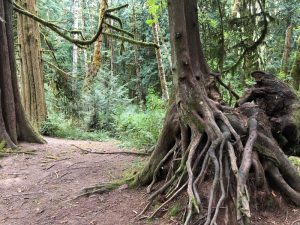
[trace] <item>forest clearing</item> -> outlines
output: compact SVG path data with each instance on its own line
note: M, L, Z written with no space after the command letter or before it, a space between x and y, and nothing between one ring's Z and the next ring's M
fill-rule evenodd
M127 0L0 0L0 224L8 225L43 224L92 224L223 225L278 224L295 225L300 224L300 6L299 0Z

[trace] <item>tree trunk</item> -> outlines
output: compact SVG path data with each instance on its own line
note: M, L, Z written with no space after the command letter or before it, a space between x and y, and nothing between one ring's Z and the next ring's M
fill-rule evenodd
M26 119L24 110L21 104L20 94L18 88L15 63L14 46L13 42L12 21L12 6L10 1L0 0L0 17L4 18L5 22L0 21L0 46L2 46L0 49L0 91L1 95L0 100L0 139L5 141L8 147L15 147L19 140L43 143L43 139L37 134L31 126L28 120Z
M291 49L293 32L293 25L289 25L286 31L285 41L283 54L282 58L281 71L282 71L286 74L288 74L288 61Z
M25 111L28 116L31 123L38 131L42 122L46 120L47 114L45 99L42 62L40 50L40 42L39 23L23 15L18 14L18 40L20 45L21 65L21 78L22 102L24 106ZM36 15L36 4L35 0L28 0L27 2L19 1L19 4L30 12Z
M80 7L81 3L80 0L74 0L73 3L73 10L72 8L73 14L73 30L79 30L80 11ZM73 57L72 72L73 76L76 76L78 71L78 46L74 44L73 45L73 51L72 55ZM78 39L78 33L74 34L74 38L77 39Z
M138 216L142 216L157 198L164 199L162 205L155 209L148 218L152 218L163 208L185 190L189 199L186 209L184 224L203 224L207 225L222 224L250 224L251 214L252 193L248 187L250 178L262 192L269 193L268 186L268 181L265 174L269 174L270 182L294 203L300 206L300 177L295 169L288 160L272 133L272 125L276 122L284 129L278 131L284 136L285 129L292 127L299 145L299 133L293 112L300 112L295 107L299 100L286 85L281 84L274 76L260 71L253 72L252 76L257 82L248 98L247 92L237 108L232 108L222 105L217 101L219 97L212 93L215 84L204 57L199 35L197 5L197 0L168 0L170 32L172 45L175 49L176 67L176 73L174 73L175 99L166 115L165 122L156 147L144 169L138 173L132 185L140 184L144 185L148 184L147 193L152 192L149 198L149 203ZM271 99L277 99L278 103L271 112L267 106L272 105ZM284 120L288 122L287 128L280 122ZM279 114L268 114L274 111ZM274 118L282 119L274 122ZM157 181L161 181L154 187ZM286 103L279 107L282 102Z
M241 0L235 0L232 8L232 14L233 18L240 17L240 8L242 3Z
M156 55L158 68L158 74L159 76L161 89L163 98L167 100L169 100L169 96L168 89L166 81L166 77L162 60L161 52L160 48L156 48L155 51L156 51ZM158 30L158 23L156 22L157 23L153 23L152 27L153 31L154 41L158 46L160 46L160 42Z
M291 76L293 79L293 84L295 89L298 90L299 90L300 80L300 35L298 38L297 44L298 46L295 59L291 72Z
M157 23L158 29L159 38L160 38L162 45L163 48L165 53L167 56L169 64L170 75L172 75L173 71L172 72L173 65L170 52L162 35L161 30L159 24L160 23Z
M134 63L136 79L137 91L138 95L138 99L139 103L146 103L146 96L144 88L142 82L142 77L140 71L139 53L138 48L140 48L136 45L133 46L134 50ZM136 39L138 35L137 28L136 22L137 23L136 19L135 2L136 1L132 0L132 11L133 29L133 33Z
M85 77L84 86L85 89L89 89L91 83L94 77L95 77L101 66L101 51L103 39L103 35L102 32L101 32L94 45L94 47L93 58L90 66L88 75ZM107 11L108 5L108 0L102 0L101 3L99 10L99 19L98 23L102 30L102 26L105 14L106 9Z

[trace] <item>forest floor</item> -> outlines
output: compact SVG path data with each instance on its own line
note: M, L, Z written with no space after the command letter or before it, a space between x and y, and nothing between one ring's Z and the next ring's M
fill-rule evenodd
M122 151L114 141L102 142L56 139L57 138L46 138L48 143L44 145L21 143L22 151L35 150L36 155L18 154L0 159L0 225L57 225L61 224L72 225L140 225L144 224L165 225L181 224L167 214L159 219L138 221L134 220L136 213L141 211L148 201L145 189L137 189L133 190L121 187L109 193L92 195L87 197L74 198L80 194L83 188L92 186L101 182L108 182L120 178L126 171L138 168L147 158L130 155L117 154L107 155L85 154L78 148L109 152ZM300 209L285 204L282 199L281 207L270 210L254 210L254 224L260 225L269 224L300 225Z

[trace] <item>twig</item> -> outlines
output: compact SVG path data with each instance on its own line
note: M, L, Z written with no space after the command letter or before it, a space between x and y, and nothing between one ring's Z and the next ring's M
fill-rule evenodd
M43 194L46 192L23 192L25 193L21 193L4 196L1 196L1 198L5 198L18 197L26 195L34 195L39 194Z
M0 152L0 157L4 157L8 156L12 154L25 154L32 155L36 155L35 150L27 151L14 151L8 150L10 151Z
M89 153L92 154L120 154L131 155L144 156L148 156L151 154L139 152L124 151L108 152L102 152L92 151L85 149L82 148L73 144L71 144L75 147L81 150L87 154Z

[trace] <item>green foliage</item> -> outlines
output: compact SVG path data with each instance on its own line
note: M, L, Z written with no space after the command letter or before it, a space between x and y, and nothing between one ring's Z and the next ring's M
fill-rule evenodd
M154 49L137 47L104 37L101 53L102 57L101 68L93 82L90 92L82 92L83 81L87 73L85 63L89 64L93 50L92 46L86 49L88 58L86 62L82 51L79 51L77 74L72 74L72 45L42 26L41 31L50 43L50 48L42 37L42 42L43 55L45 76L45 85L49 118L43 125L42 132L47 135L71 138L94 139L100 140L106 137L108 132L110 136L116 136L128 146L147 147L155 144L158 137L165 111L165 103L158 97L160 86L158 76L156 56ZM230 67L236 63L246 46L250 46L261 34L263 17L255 2L244 1L243 4L255 4L242 7L241 18L232 18L232 1L211 1L205 0L198 2L199 12L198 19L205 56L212 71L216 72ZM299 0L265 1L264 8L269 23L268 35L258 49L245 57L238 66L222 74L222 80L232 88L238 95L242 95L244 88L254 83L249 77L250 70L254 68L277 74L283 81L291 82L291 77L287 74L279 73L286 29L289 24L294 24L293 42L289 64L289 69L294 59L296 46L295 41L300 32L299 21L299 8L294 7ZM160 24L160 38L166 45L167 49L162 48L162 56L168 82L172 83L171 71L168 60L170 53L170 42L168 18L166 7L167 1L163 0L135 0L130 2L128 8L112 13L122 19L124 29L135 33L135 39L146 41L153 41L151 27L155 22ZM45 19L53 22L66 29L73 29L72 0L38 0L38 14ZM99 1L83 2L83 32L86 37L91 37L95 32L98 21L98 11ZM142 86L147 95L147 101L145 106L141 106L137 99L137 79L136 68L140 73ZM234 106L235 100L224 88L220 87L224 100ZM118 0L111 3L109 7L115 7L125 2ZM67 74L62 74L47 62L54 64ZM222 49L222 40L224 40L224 49Z
M149 147L155 144L158 138L160 131L162 127L163 118L165 113L165 102L156 95L154 93L150 93L147 98L146 110L142 110L138 108L133 106L129 107L119 115L116 119L116 123L119 139L127 146L137 147L140 148L145 147Z
M160 15L161 14L161 10L165 9L165 5L162 3L165 1L157 0L147 0L146 2L147 6L147 10L151 16L152 19L147 19L146 22L148 25L152 26L153 23L157 23Z
M6 142L1 140L0 141L0 152L4 151L5 150Z
M44 135L48 136L65 138L70 139L92 140L97 141L105 140L109 138L108 134L104 132L89 132L84 129L81 124L77 124L73 121L64 117L63 114L59 113L51 113L46 121L42 124L40 132Z
M131 101L127 96L126 85L122 85L118 76L112 75L108 69L104 67L99 71L98 76L91 88L91 91L83 96L83 101L81 114L82 114L85 121L88 125L88 130L103 130L108 131L113 133L115 129L115 118L116 114L120 112L120 110L130 103Z
M299 157L291 156L289 158L290 162L294 165L300 176L300 158Z
M182 204L181 204L178 202L176 203L171 207L169 208L167 214L169 215L167 216L174 217L175 217L179 215L179 214L182 210Z

